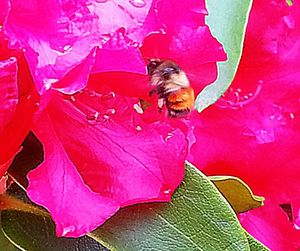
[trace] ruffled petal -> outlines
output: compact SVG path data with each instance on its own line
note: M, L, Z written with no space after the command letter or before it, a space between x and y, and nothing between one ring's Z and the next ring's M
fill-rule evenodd
M288 216L280 206L270 200L266 200L264 206L260 208L244 213L239 215L239 219L241 223L247 230L250 234L263 243L272 251L293 250L298 250L300 246L300 232L295 231L291 223L288 219Z
M169 0L160 0L157 4L157 11L159 18L163 24L168 28L166 29L175 32L177 28L183 25L187 25L191 27L197 28L198 26L202 26L206 23L204 19L206 14L208 14L205 5L205 1L201 0L202 1L190 0L185 1Z
M182 69L186 72L194 89L198 92L206 85L212 82L216 79L217 74L216 61L225 61L227 57L222 46L211 34L207 26L202 26L195 28L187 26L179 26L175 34L169 33L164 34L158 33L147 36L141 49L142 54L144 58L149 59L153 58L170 59L178 63Z
M27 193L31 200L47 208L56 224L56 232L57 236L76 237L81 236L93 230L118 210L118 204L109 198L100 195L95 193L85 184L72 161L69 157L52 125L51 120L45 111L42 116L40 116L38 125L34 131L43 144L44 152L44 162L36 169L28 174L29 185L27 189Z
M0 34L0 62L1 68L0 73L1 89L0 100L1 98L0 117L0 177L5 173L14 156L20 149L20 145L28 133L32 124L33 116L36 110L37 110L39 98L34 87L32 79L26 62L22 53L23 52L11 50L7 48L7 41L1 32Z
M57 223L57 234L62 235L59 224L68 229L70 224L76 228L66 236L79 236L93 229L111 216L113 209L100 210L100 216L89 210L90 206L82 204L74 211L71 207L71 202L78 205L82 188L89 201L95 200L88 197L92 193L106 199L107 207L112 204L122 207L138 203L154 201L169 201L173 192L183 179L184 171L184 162L186 154L186 145L185 138L181 131L173 128L165 123L146 124L141 121L140 116L134 109L137 99L124 99L111 92L105 93L100 93L87 89L75 96L64 96L57 94L47 106L48 119L44 121L39 119L36 124L35 132L43 144L46 158L44 163L29 175L29 185L28 192L31 199L49 210ZM61 194L66 191L63 202L61 197L49 194ZM81 211L85 212L88 218L83 219ZM52 188L43 188L47 184L53 184ZM74 202L74 195L78 195L78 202ZM66 206L64 210L61 209L62 205ZM51 124L51 130L46 128ZM70 189L66 188L71 182ZM75 188L74 183L80 184ZM64 219L67 213L68 218Z
M149 13L152 4L152 0L134 1L80 1L72 2L63 0L59 2L55 1L38 2L31 0L25 2L17 0L13 0L11 4L7 19L4 26L4 30L10 39L11 44L17 48L20 46L25 49L25 53L39 93L42 94L56 83L66 77L67 79L63 80L64 84L69 83L65 92L75 92L82 89L83 84L79 82L86 78L86 69L93 67L93 61L88 59L92 50L97 46L101 49L104 46L103 56L107 49L104 45L107 43L111 35L113 42L117 39L112 34L121 28L125 30L127 35L131 37L135 43L139 44L148 33L156 29L155 23ZM136 61L140 64L141 71L145 72L145 65L142 64L137 49L129 51L132 62ZM68 80L74 78L74 72L83 72L83 76L79 76L74 83ZM124 67L119 63L120 67L114 66L117 70L122 71ZM102 54L100 53L100 62Z
M138 44L129 38L125 33L125 29L118 29L105 44L102 49L98 49L97 52L96 61L94 65L92 73L109 72L114 72L118 71L135 73L142 74L146 74L146 68L145 63L138 48Z

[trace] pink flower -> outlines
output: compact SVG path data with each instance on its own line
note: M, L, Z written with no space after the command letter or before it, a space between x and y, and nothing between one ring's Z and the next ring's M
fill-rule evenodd
M287 221L287 214L278 206L276 202L272 202L269 198L264 203L265 205L261 208L244 213L239 215L239 219L243 226L257 239L264 243L272 250L298 250L300 234L299 231L295 231L291 226L291 222Z
M145 73L145 68L138 50L138 45L143 39L145 32L152 31L152 22L147 20L147 15L151 6L152 0L145 0L145 5L136 7L133 1L65 1L49 1L39 2L31 0L27 1L12 0L9 9L4 25L5 31L12 43L25 49L25 55L40 95L53 86L58 85L60 90L65 93L73 93L85 87L90 72L107 71L101 67L111 62L116 68L113 70L131 71L139 73ZM132 41L132 47L121 50L122 58L127 54L131 58L132 64L115 64L119 59L118 53L106 54L111 44L117 43L124 44L118 37L117 31L120 27L126 31L126 39ZM73 83L70 88L69 82ZM117 49L118 44L113 47Z
M256 209L245 214L242 221L250 232L273 250L296 250L300 245L298 232L295 228L299 228L299 184L300 174L298 170L300 162L299 152L300 146L300 105L299 101L300 87L300 44L299 40L300 30L299 1L293 1L293 6L288 6L285 1L255 1L250 16L242 58L236 77L229 91L212 107L194 117L194 133L197 142L191 146L190 160L207 174L217 174L234 175L239 177L249 184L256 194L264 196L267 200L267 207ZM294 219L294 226L289 221L288 217L283 214L280 205L291 203ZM270 218L272 214L269 210L279 217L273 220ZM287 232L293 233L287 238ZM292 245L295 249L289 249Z
M29 72L28 67L23 55L20 51L11 50L7 48L7 41L0 29L0 101L1 104L0 109L0 179L7 170L15 155L20 149L20 145L28 133L31 127L34 113L37 109L37 103L39 99Z
M38 91L42 96L39 110L36 115L33 130L44 146L44 162L36 169L29 173L28 195L35 202L47 208L55 221L58 236L78 237L92 231L116 212L119 208L138 203L156 201L169 201L173 192L180 183L184 174L184 163L186 156L186 135L167 119L160 121L154 103L155 112L148 111L152 119L145 119L138 106L139 98L148 97L148 79L145 62L148 58L159 57L167 57L178 61L193 78L195 88L199 89L216 78L216 61L227 59L222 47L212 36L208 28L204 23L205 8L204 1L171 1L167 0L155 1L53 1L41 2L12 0L4 26L5 32L10 38L11 46L23 48ZM187 11L178 11L183 7Z

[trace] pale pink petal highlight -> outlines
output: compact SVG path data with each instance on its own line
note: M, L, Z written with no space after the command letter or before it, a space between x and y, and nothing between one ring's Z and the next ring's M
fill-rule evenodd
M17 73L18 69L17 62L16 58L12 57L6 60L0 61L0 134L5 125L11 121L15 113L18 101L18 94Z

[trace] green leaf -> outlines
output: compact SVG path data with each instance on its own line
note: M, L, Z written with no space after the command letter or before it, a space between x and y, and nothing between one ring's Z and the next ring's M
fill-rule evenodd
M262 244L262 243L255 239L248 233L246 231L246 235L249 243L250 249L252 251L271 251L266 247Z
M152 203L134 206L124 209L100 228L90 235L92 239L87 236L76 239L66 238L56 238L55 233L55 227L50 217L38 208L32 210L35 205L30 205L25 193L15 185L11 186L9 190L10 194L8 198L17 197L12 200L14 204L18 201L17 205L22 204L22 207L2 207L6 209L12 208L17 210L5 210L1 215L2 229L12 242L23 250L38 251L58 250L69 251L76 250L81 251L106 250L101 244L113 250L127 251L144 250L212 250L216 251L225 249L226 250L248 251L269 250L243 230L239 224L235 215L228 203L209 180L194 167L186 165L186 178L174 195L172 203ZM7 251L16 251L19 249L7 249ZM19 200L24 199L25 203ZM23 210L27 205L28 209Z
M263 204L264 198L259 196L255 196L248 185L238 178L230 176L210 176L209 179L215 184L218 189L227 200L230 204L236 213L241 213L264 205Z
M205 87L198 96L196 100L196 109L200 112L218 100L218 99L227 89L233 80L236 73L241 56L246 26L251 6L252 6L252 0L206 0L206 5L209 14L206 19L206 22L209 26L213 34L223 46L229 59L225 62L217 62L218 72L218 79L213 83Z
M57 238L55 234L55 226L49 215L42 216L38 210L35 210L29 213L33 206L31 205L28 210L20 211L10 210L2 211L1 216L2 230L10 240L23 250L36 251L87 251L93 251L108 250L96 241L87 236L81 237L76 239L72 238ZM15 196L24 198L26 200L25 194L15 186L14 186L9 189ZM26 202L24 205L28 205Z
M17 251L21 250L19 249L12 244L7 238L4 234L1 228L0 230L0 244L1 250L6 251ZM0 222L0 227L1 225L1 220Z
M5 234L15 243L20 247L25 250L36 251L52 251L56 250L71 251L87 251L85 250L92 251L107 250L97 242L91 238L87 236L81 237L76 239L72 238L57 238L55 234L55 226L51 219L48 217L39 216L34 214L26 213L18 211L4 211L1 216L2 220L2 228Z
M196 250L215 251L234 250L238 251L251 250L244 231L240 225L234 211L212 183L199 171L193 166L187 165L185 179L173 196L172 202L168 203L152 203L133 206L123 209L102 226L88 236L90 236L112 250L132 251L145 250L161 250L192 251Z

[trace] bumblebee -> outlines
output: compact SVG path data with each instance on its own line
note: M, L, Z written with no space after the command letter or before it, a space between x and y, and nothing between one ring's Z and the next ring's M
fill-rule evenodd
M150 90L149 95L157 94L158 98L158 107L161 112L165 104L168 111L168 115L171 117L183 117L190 113L194 106L194 102L195 98L193 89L190 85L189 81L184 71L174 62L169 60L151 59L148 65L148 73L150 77Z

